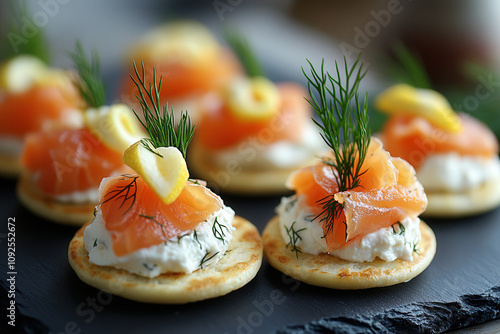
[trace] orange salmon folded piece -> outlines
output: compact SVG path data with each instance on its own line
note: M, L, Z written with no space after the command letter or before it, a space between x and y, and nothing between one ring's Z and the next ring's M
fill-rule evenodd
M55 85L42 85L38 84L33 86L26 91L18 93L5 93L0 99L0 134L3 136L10 136L22 139L28 133L41 130L47 121L59 122L63 124L64 122L71 121L71 115L80 113L79 109L82 103L79 98L76 90L72 87L66 87L62 88Z
M28 135L21 158L24 168L33 174L38 175L36 182L41 191L49 195L61 195L98 188L102 178L109 176L113 173L122 172L130 170L123 163L121 159L122 155L107 147L87 129L42 131Z
M165 204L160 198L146 183L139 175L120 175L107 178L102 181L100 188L100 209L107 229L111 234L113 242L113 250L117 256L123 256L138 250L160 244L169 239L195 229L198 224L204 221L214 213L222 208L222 199L200 183L187 182L178 198L172 204Z
M215 151L227 149L236 145L252 136L262 135L266 135L265 144L285 140L296 142L300 141L304 124L310 122L310 109L307 103L303 98L307 92L303 87L294 83L289 82L276 84L282 101L279 110L271 119L259 120L252 120L240 119L229 111L227 106L222 100L218 103L209 103L213 101L207 99L204 104L205 110L197 126L196 140L200 142L207 149Z
M324 163L302 169L291 175L288 184L291 189L295 190L297 196L305 196L305 202L311 209L317 220L322 222L326 240L329 252L341 248L351 241L383 228L388 227L407 217L415 217L424 211L427 205L427 199L422 186L415 177L415 171L412 166L402 159L392 157L383 148L379 139L372 138L366 157L361 169L365 173L361 176L359 186L351 190L339 192L334 169ZM334 198L343 208L335 217L333 226L328 226L324 219L323 204L325 200Z
M443 153L456 152L462 155L482 156L488 158L497 154L499 150L498 143L494 135L488 127L472 117L465 114L459 114L459 118L463 126L463 130L458 133L451 133L432 125L429 121L422 117L399 115L390 117L382 130L382 139L387 150L394 156L398 156L409 162L414 168L418 169L429 155Z

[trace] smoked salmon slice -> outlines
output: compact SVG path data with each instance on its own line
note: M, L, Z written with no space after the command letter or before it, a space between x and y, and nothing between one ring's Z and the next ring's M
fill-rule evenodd
M456 133L451 133L432 125L429 121L422 117L418 117L402 115L397 115L390 117L382 130L382 139L386 149L391 155L399 157L409 162L414 168L418 169L429 155L442 153L455 152L464 155L482 156L488 158L499 153L498 143L494 135L486 126L476 119L465 114L459 114L459 118L463 125L463 131Z
M361 169L365 173L361 176L359 186L351 190L340 192L335 177L336 170L324 163L302 169L292 174L288 183L289 187L295 191L298 196L305 196L305 202L311 209L317 220L322 222L329 253L338 249L357 238L361 238L368 234L385 227L389 227L409 216L414 218L424 211L427 205L427 199L422 186L416 179L413 167L402 159L391 157L389 153L383 149L382 144L377 138L372 138L366 157ZM342 210L335 217L333 226L325 226L323 207L324 199L333 199L342 206Z
M297 84L291 83L282 83L277 85L282 102L280 110L275 116L270 119L262 120L243 120L234 115L222 101L215 103L211 100L207 99L208 103L205 103L203 113L201 118L197 125L196 140L200 142L205 148L212 150L220 150L232 147L253 136L257 140L263 144L284 140L295 142L300 141L303 125L310 121L310 109L308 104L304 99L307 93L303 87Z
M77 92L67 87L64 89L54 85L34 85L25 92L17 93L5 93L3 97L0 97L0 134L4 136L11 136L21 138L27 133L41 130L46 121L62 121L72 113L78 112L76 109L82 104L77 96Z
M237 60L229 51L220 52L220 55L215 62L195 64L175 63L166 64L154 63L146 59L144 60L145 68L148 68L145 74L146 82L153 82L152 68L155 66L158 78L163 75L162 84L160 94L160 100L162 104L176 99L192 98L194 96L204 94L218 89L233 78L241 74L242 70ZM121 90L126 99L133 105L138 103L136 97L138 93L137 87L128 76L123 81L123 85Z
M53 195L61 195L98 188L102 178L109 176L113 173L122 172L130 170L123 163L121 154L107 147L87 129L44 131L29 134L26 139L25 146L21 158L23 166L29 171L36 176L36 181L40 190L46 194Z
M123 256L140 249L157 245L171 238L192 230L200 223L204 221L211 215L222 208L222 200L207 188L201 184L188 181L177 199L172 204L165 204L160 198L146 183L139 175L134 174L130 175L123 175L107 178L102 181L100 188L101 197L100 202L100 209L107 229L110 233L113 241L113 250L117 256Z

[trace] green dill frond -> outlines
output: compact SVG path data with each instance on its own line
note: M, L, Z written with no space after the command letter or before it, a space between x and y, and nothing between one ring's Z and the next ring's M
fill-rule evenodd
M292 252L295 252L297 260L299 256L299 253L303 253L302 252L297 246L297 242L303 238L298 234L307 228L298 229L300 230L295 230L294 226L296 222L295 220L290 227L289 229L285 224L285 226L286 232L289 238L289 242L286 246L287 249L290 246Z
M399 42L393 44L392 49L399 64L394 67L392 75L399 81L403 83L406 83L416 88L428 89L432 89L432 84L425 68L421 60L419 59L413 54L408 49L403 43Z
M76 43L76 49L75 53L71 53L70 56L73 61L79 76L79 79L76 84L82 97L86 102L89 107L96 108L105 105L105 91L104 84L100 75L100 61L98 53L94 50L92 53L90 61L88 60L81 44L78 40Z
M250 46L248 42L241 33L234 31L225 30L224 37L227 42L236 54L245 68L246 72L249 77L264 76L264 72L262 67L255 54Z
M310 99L306 99L314 109L322 122L314 120L321 130L321 135L326 143L332 150L333 158L325 158L322 162L331 167L340 191L346 191L359 187L360 177L366 172L361 170L370 142L370 131L368 127L367 96L360 102L358 91L359 85L367 72L360 60L361 54L350 68L345 57L343 70L345 78L343 79L337 62L335 62L336 73L332 75L324 69L324 59L319 73L308 59L310 70L309 76L302 68L303 73L307 79ZM314 219L321 218L329 229L333 228L334 220L339 218L343 208L334 198L334 193L319 201L324 210Z
M36 57L48 64L50 60L49 50L42 27L36 25L27 8L26 1L10 1L9 5L11 14L7 27L7 33L1 34L2 42L0 46L0 60L5 60L22 54ZM29 30L29 34L25 33Z
M172 146L177 148L183 155L186 158L187 149L193 137L195 126L191 124L191 120L186 111L182 113L179 123L176 124L173 107L169 113L167 104L161 105L160 100L160 94L162 82L162 75L157 83L156 69L153 66L153 81L148 84L145 83L145 70L144 63L141 59L142 70L142 74L139 73L135 61L133 63L135 76L129 75L137 87L139 93L136 97L140 103L144 117L143 121L134 109L133 110L136 116L149 135L149 138L145 139L144 146L156 154L147 143L151 144L155 148Z

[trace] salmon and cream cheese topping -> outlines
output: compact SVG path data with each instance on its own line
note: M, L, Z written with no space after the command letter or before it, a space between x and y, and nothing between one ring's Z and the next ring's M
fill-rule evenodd
M339 192L335 176L336 171L332 167L322 163L296 171L289 178L288 187L296 192L294 196L282 198L277 210L279 216L281 233L284 241L295 251L313 254L326 253L353 262L370 262L378 258L389 262L398 259L411 261L418 250L420 235L418 215L424 211L427 205L427 199L422 186L416 179L413 167L402 159L392 157L383 149L381 141L372 137L362 169L364 172L361 176L359 186L352 190ZM327 224L322 203L332 198L340 203L343 208L334 221L333 226Z

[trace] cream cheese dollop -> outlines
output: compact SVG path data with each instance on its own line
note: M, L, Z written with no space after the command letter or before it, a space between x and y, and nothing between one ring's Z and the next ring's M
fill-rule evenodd
M89 255L89 261L97 265L108 266L127 270L132 273L151 278L164 273L190 273L198 269L202 269L216 262L223 257L229 246L234 228L232 224L235 214L230 207L224 206L214 213L192 231L169 239L161 244L138 250L124 256L116 256L113 250L111 233L106 229L105 222L99 208L93 221L84 231L84 243Z
M356 262L371 262L377 257L388 262L400 259L412 261L413 257L413 252L418 249L418 244L421 238L419 227L420 219L417 217L407 217L398 224L397 223L390 227L380 229L367 235L362 238L355 239L339 249L329 253L331 255L336 256L345 260ZM315 216L306 204L303 196L296 196L284 197L276 210L279 216L280 229L283 240L287 243L290 241L290 236L287 232L294 223L293 229L296 231L302 230L299 234L300 236L295 245L303 252L315 255L322 253L327 253L328 250L321 224L316 220L312 220Z
M260 143L258 136L249 138L236 146L211 153L212 161L220 167L224 168L229 164L237 164L247 169L261 170L276 169L293 169L303 166L305 162L310 161L325 151L326 147L314 124L308 123L304 125L300 142L292 142L283 140L266 144Z
M500 177L500 161L497 155L487 158L479 156L463 156L454 151L446 154L434 154L429 156L419 168L416 175L426 191L431 192L460 192L469 190L480 186L486 182Z

